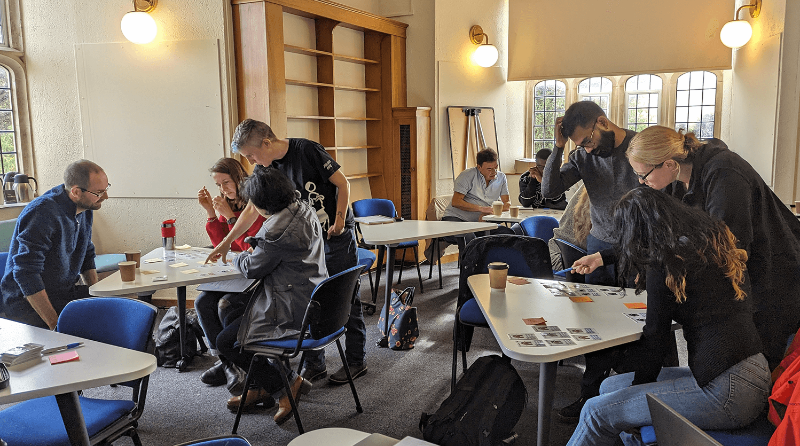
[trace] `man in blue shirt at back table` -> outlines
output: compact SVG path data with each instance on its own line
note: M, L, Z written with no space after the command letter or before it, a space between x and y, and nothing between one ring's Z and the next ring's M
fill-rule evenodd
M445 210L442 221L452 221L475 222L482 221L484 216L492 214L492 202L500 200L503 204L503 211L507 211L510 207L510 199L506 176L498 170L498 156L495 150L488 148L478 152L476 158L476 167L465 170L458 175L454 182L454 191L452 201ZM462 237L458 237L459 245L459 251L463 253L463 249L472 239L483 234L467 234ZM504 227L490 232L495 233L514 233Z
M89 296L88 287L97 282L95 263L95 249L91 240L93 219L93 211L100 209L103 202L108 198L107 191L110 186L107 176L101 167L89 160L79 160L69 165L64 174L64 183L53 188L27 205L18 217L10 247L4 275L0 283L6 314L9 319L44 328L55 329L60 312L68 302ZM76 285L82 275L85 285Z

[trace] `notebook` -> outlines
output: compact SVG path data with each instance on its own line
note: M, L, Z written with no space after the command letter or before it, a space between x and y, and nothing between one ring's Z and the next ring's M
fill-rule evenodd
M214 282L205 283L198 285L197 290L200 291L208 291L230 293L241 293L248 292L255 286L257 279L236 278L236 279Z
M723 446L710 436L656 397L651 394L646 394L647 400L657 441L659 446L684 446L688 445L697 446Z

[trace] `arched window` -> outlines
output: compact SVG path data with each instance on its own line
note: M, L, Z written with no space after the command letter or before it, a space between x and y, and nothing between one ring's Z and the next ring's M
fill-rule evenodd
M578 84L578 100L590 100L598 104L603 110L607 117L609 114L609 109L611 100L612 84L610 79L603 77L594 77L585 79Z
M625 125L628 129L633 130L638 132L650 126L658 124L660 99L663 84L662 80L659 76L647 74L631 76L626 82L625 86L626 100L626 121Z
M0 64L0 156L2 159L2 174L8 172L19 171L19 164L16 135L12 91L11 84L12 80L10 71L5 67Z
M545 80L536 84L534 88L533 138L533 152L535 153L544 148L552 148L555 142L555 119L560 116L564 116L565 108L566 86L563 82L556 80Z
M675 115L675 130L684 129L688 132L694 132L698 138L710 138L714 136L716 93L717 78L715 74L707 71L694 71L685 73L678 77L677 84Z

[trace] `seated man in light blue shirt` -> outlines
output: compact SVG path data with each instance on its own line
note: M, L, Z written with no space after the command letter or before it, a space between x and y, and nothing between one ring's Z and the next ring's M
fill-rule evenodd
M481 221L484 216L492 214L492 202L499 200L503 202L503 210L507 211L510 207L510 199L506 176L497 170L498 166L498 156L495 150L488 148L478 152L476 158L476 167L465 170L457 177L454 183L454 190L452 202L446 209L442 221L455 221L476 222ZM466 234L463 238L459 237L459 250L463 251L464 246L477 236L486 235L482 233ZM490 233L514 233L505 227L501 227Z

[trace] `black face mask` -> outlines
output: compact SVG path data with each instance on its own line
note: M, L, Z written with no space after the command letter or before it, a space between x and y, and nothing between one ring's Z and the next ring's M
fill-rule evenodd
M615 133L612 131L605 131L599 130L600 134L600 140L597 145L589 154L594 156L603 157L603 158L611 156L612 153L615 146Z

